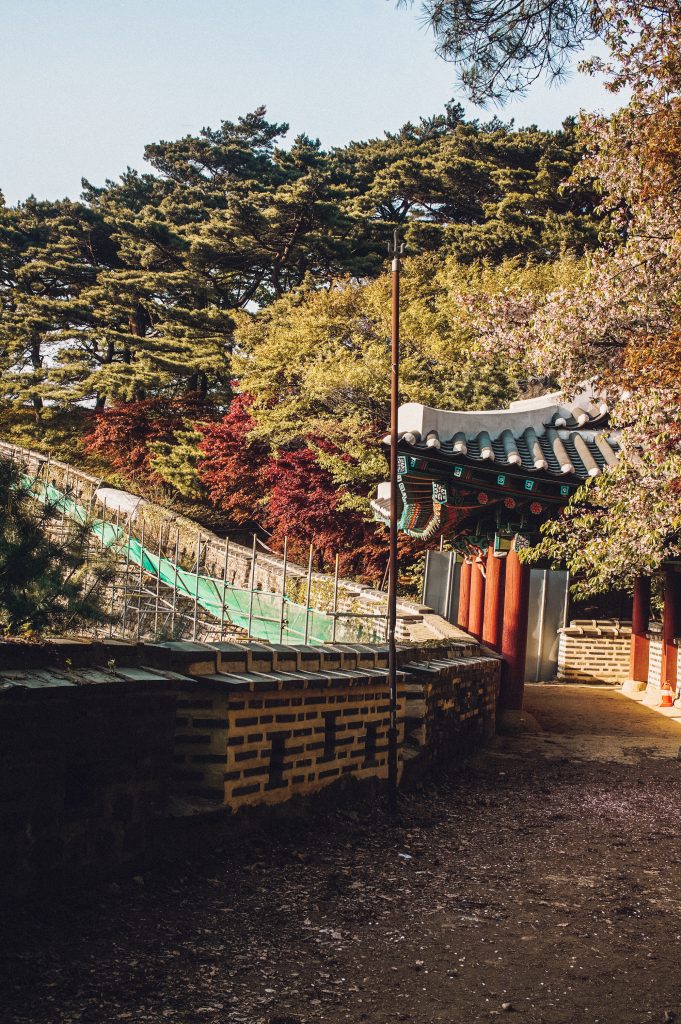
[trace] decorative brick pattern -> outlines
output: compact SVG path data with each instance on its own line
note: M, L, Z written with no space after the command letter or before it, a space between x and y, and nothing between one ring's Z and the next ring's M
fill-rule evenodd
M629 678L629 666L631 639L631 626L610 621L598 621L582 622L576 621L560 631L558 657L557 679L571 682L597 682L620 683Z
M348 775L358 778L386 778L389 711L389 696L385 649L363 645L328 648L277 648L256 644L244 645L218 644L219 658L218 671L185 682L178 697L174 777L177 791L237 809L245 805L271 804L314 793ZM398 678L398 744L402 746L405 678L402 672ZM302 669L290 664L292 651Z
M460 657L455 650L447 657L441 657L424 663L414 662L404 666L408 673L407 691L405 752L407 762L416 758L430 766L452 758L470 748L472 744L483 742L494 734L496 710L500 679L500 660L492 657Z
M661 688L662 668L662 656L663 646L660 632L649 633L649 656L648 679L648 687Z

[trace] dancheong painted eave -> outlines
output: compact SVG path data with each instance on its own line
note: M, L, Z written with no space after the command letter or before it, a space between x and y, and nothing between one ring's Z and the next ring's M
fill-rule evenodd
M416 403L401 406L398 418L398 527L408 535L425 540L443 534L463 545L483 543L487 537L517 533L536 535L541 524L556 513L588 478L597 476L616 463L619 450L617 435L608 428L608 407L589 389L585 389L572 401L564 401L559 393L512 403L508 409L475 412L442 410ZM390 518L389 485L383 483L371 505L377 519L385 523Z

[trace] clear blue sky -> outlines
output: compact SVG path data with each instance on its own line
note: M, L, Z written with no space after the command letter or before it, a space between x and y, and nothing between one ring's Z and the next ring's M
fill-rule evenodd
M379 135L421 115L436 114L456 91L453 69L434 55L432 38L419 21L417 9L396 11L393 0L0 0L3 30L0 39L0 188L10 204L33 193L41 198L78 197L81 176L99 184L130 166L142 168L144 143L178 137L238 116L264 103L272 120L290 122L290 137L303 130L330 146ZM553 88L537 84L526 99L508 105L501 114L522 124L557 127L565 116L583 108L611 110L619 104L593 81L575 72L567 83ZM471 116L491 116L468 106Z

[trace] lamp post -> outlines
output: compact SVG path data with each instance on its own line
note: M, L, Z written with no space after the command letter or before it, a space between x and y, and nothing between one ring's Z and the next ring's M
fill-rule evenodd
M388 605L389 704L390 708L388 743L388 798L390 812L395 813L397 809L397 671L396 644L397 594L397 544L398 522L397 512L398 420L399 388L399 314L400 258L404 249L395 230L392 244L388 248L388 253L392 260L392 327L391 350L391 406L390 429L390 524Z

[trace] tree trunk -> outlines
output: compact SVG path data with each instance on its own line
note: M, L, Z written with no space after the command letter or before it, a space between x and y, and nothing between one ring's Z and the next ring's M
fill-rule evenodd
M37 335L32 335L30 349L30 359L33 369L37 371L42 369L42 356L40 350L40 337ZM42 397L36 393L31 394L31 400L33 407L36 421L40 422L41 417L44 405Z

